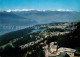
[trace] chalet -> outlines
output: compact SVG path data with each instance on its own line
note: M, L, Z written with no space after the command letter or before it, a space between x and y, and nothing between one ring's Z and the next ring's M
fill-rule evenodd
M76 51L75 49L67 48L62 47L57 50L60 52L65 52L70 56L74 56L74 55Z

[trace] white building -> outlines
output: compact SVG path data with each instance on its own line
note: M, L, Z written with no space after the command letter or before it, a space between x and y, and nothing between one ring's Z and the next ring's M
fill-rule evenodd
M57 45L54 45L54 42L51 42L50 45L50 51L52 52L56 52L57 50Z
M66 52L70 57L71 55L71 57L75 55L73 54L77 51L75 49L67 48L62 47L57 50L60 52Z
M51 52L56 52L57 50L57 45L53 45L55 46L51 46L50 49Z

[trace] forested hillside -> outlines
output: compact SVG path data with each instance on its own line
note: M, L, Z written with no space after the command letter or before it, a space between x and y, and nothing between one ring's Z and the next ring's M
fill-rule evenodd
M80 22L74 26L78 27L73 31L66 35L64 35L58 36L58 45L60 46L73 48L80 48Z

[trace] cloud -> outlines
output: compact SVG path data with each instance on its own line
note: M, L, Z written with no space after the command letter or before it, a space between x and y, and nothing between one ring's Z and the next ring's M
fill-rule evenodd
M68 10L62 9L58 9L55 11L71 11L73 10L69 10L67 9Z
M34 10L36 9L16 9L12 10L8 9L10 10L5 11L8 12L15 11L13 12L20 11L29 11ZM73 10L69 10L67 9L68 10L62 9L58 9L56 10L49 10L52 11L71 11ZM47 10L35 10L37 11L45 11Z
M7 12L16 11L14 12L19 11L30 11L35 9L18 9L10 10L10 9L5 12Z
M9 10L5 11L7 12L11 12L10 8Z
M22 10L18 9L13 10L11 11L30 11L35 9L20 9Z

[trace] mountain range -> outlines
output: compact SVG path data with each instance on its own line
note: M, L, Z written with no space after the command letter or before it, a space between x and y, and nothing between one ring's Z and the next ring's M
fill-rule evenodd
M75 22L79 21L80 13L80 12L74 11L52 11L48 10L42 11L34 10L31 10L27 11L0 11L0 28L4 31L2 27L5 25L10 26L27 26L41 24L49 23L54 22ZM14 28L14 30L15 30L15 29ZM7 31L8 31L8 30L7 29ZM13 30L12 29L12 31L13 31Z

